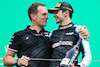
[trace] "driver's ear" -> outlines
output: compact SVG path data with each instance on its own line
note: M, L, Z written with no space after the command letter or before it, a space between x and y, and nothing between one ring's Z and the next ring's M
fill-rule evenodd
M64 12L66 17L67 16L69 15L69 11L67 10Z

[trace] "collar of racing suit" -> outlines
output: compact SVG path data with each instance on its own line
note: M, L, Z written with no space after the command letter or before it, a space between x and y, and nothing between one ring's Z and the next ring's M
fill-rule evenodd
M73 26L74 24L72 22L68 24L63 26L62 27L60 24L59 29L65 29Z

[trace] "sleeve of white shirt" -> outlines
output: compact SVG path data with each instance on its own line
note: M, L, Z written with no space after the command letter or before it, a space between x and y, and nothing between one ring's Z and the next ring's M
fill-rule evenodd
M82 61L79 63L77 64L80 65L82 67L88 67L90 65L92 58L92 57L90 49L89 41L86 39L85 39L80 35L79 35L81 39L82 37L82 46L84 51L84 55L83 53L84 57L83 56ZM76 30L78 33L80 29L84 29L80 26L79 25L76 29Z

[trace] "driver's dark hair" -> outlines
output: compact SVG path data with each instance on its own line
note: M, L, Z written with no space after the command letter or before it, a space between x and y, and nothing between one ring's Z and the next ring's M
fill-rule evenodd
M69 17L72 18L73 10L72 8L72 11L68 10L69 12ZM64 12L67 10L62 10Z

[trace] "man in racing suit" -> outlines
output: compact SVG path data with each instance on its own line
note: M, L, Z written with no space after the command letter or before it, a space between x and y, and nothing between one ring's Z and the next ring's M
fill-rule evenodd
M52 8L47 11L50 13L54 13L53 17L55 17L56 21L56 23L61 23L61 24L58 29L57 29L53 31L52 32L50 36L51 40L54 44L52 45L53 51L52 58L55 59L62 59L66 56L66 52L67 52L72 48L73 48L75 44L76 44L78 40L81 36L79 36L79 27L81 26L74 25L71 20L72 15L73 11L73 10L70 4L65 2L59 2L56 6L55 8ZM75 59L77 59L78 55L79 55L80 51L82 51L83 57L82 56L82 61L80 63L76 62L72 63L74 64L69 64L69 66L73 67L77 66L75 67L79 66L80 67L85 67L89 66L90 63L92 58L91 57L91 53L88 41L87 40L87 39L82 38L82 45L78 46L81 48L79 48L79 52L76 57ZM50 67L55 67L59 66L60 62L61 61L53 61L50 63ZM84 60L88 60L89 61L84 61Z

